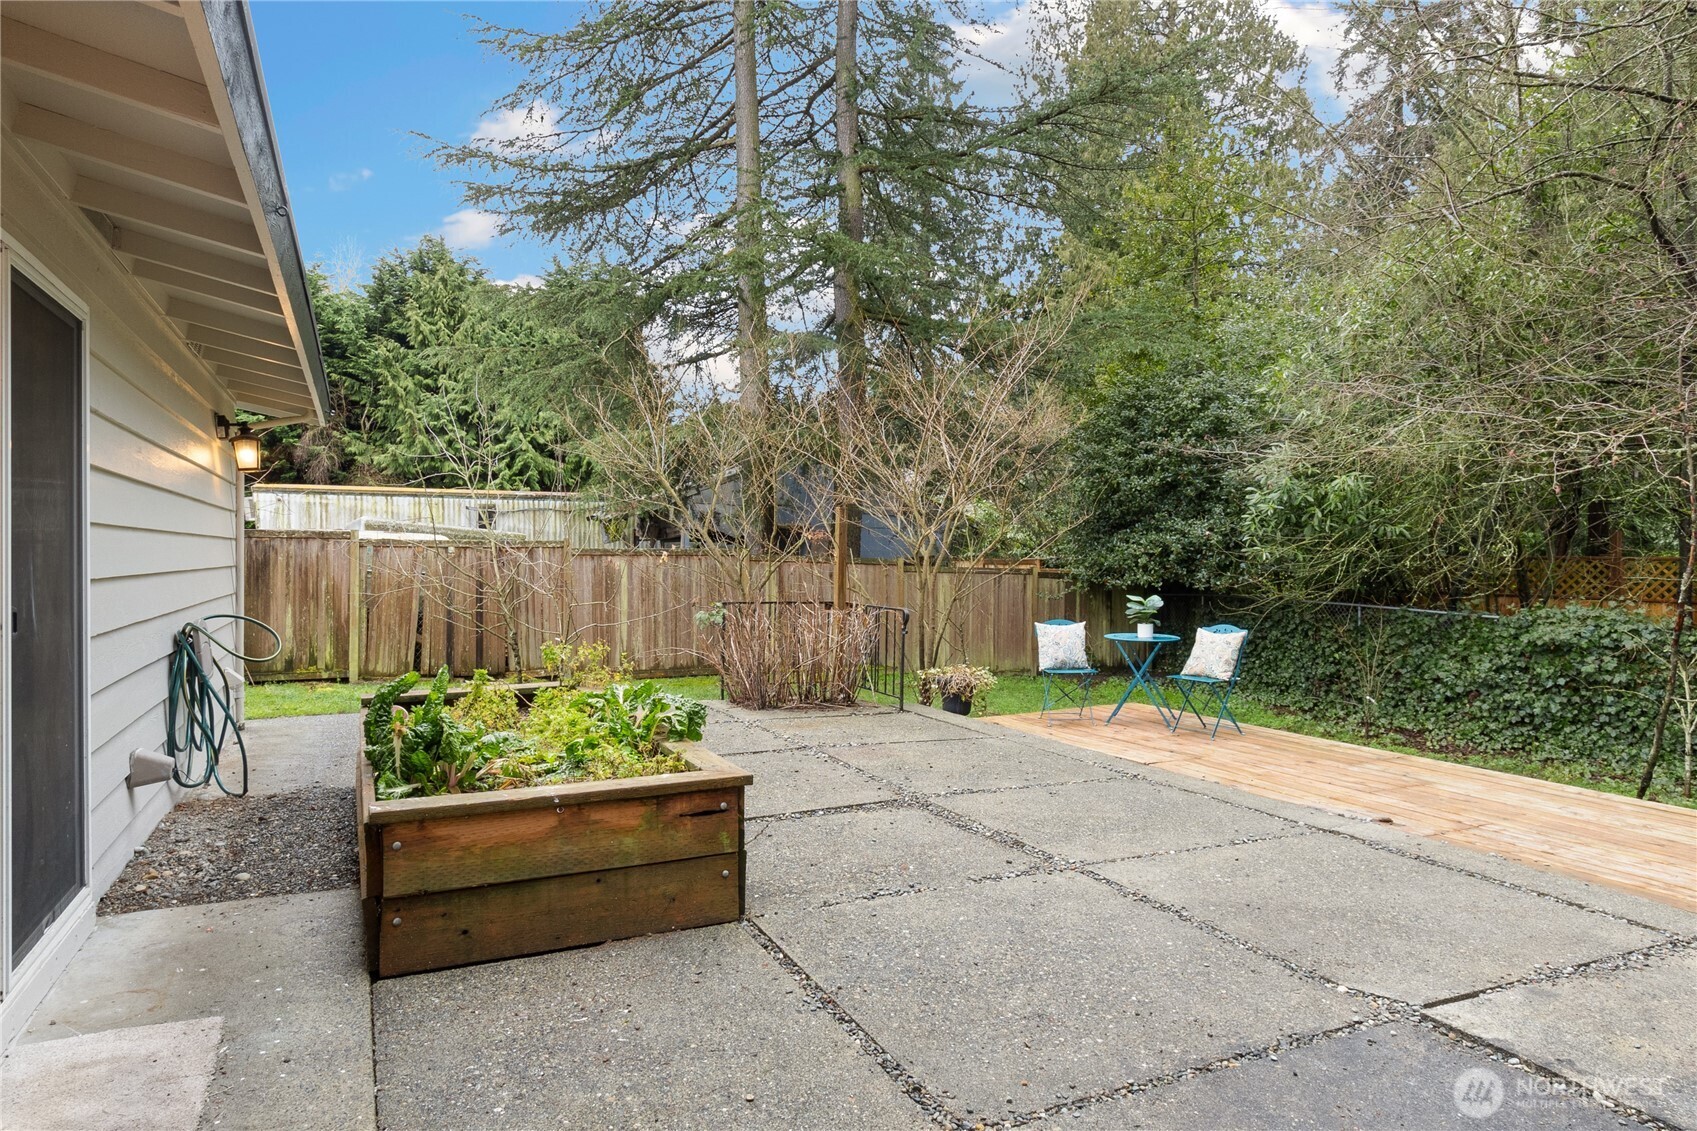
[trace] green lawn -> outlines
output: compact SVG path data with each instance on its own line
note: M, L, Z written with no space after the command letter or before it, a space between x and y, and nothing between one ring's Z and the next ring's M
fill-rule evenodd
M1357 728L1319 721L1258 703L1241 693L1232 699L1233 711L1242 723L1469 765L1628 796L1636 792L1636 779L1609 775L1603 768L1573 762L1549 762L1509 755L1472 755L1421 749L1387 735L1365 735ZM360 696L376 689L381 683L279 682L253 685L247 691L247 717L257 719L290 716L357 712ZM974 705L974 715L987 716L1036 712L1042 706L1042 680L1033 675L1007 674ZM718 698L718 681L710 675L657 680L668 691L704 700ZM1104 718L1126 688L1126 678L1104 679L1093 695L1098 718ZM1697 802L1684 798L1666 778L1659 779L1649 795L1651 799L1697 809ZM1148 702L1141 692L1132 701Z
M360 709L359 698L382 686L382 682L363 682L359 683L335 682L282 681L251 685L246 692L246 717L253 719L329 714L355 713Z

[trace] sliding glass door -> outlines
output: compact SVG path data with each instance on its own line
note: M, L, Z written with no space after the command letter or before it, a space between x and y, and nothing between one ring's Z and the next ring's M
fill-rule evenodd
M9 281L9 311L7 407L10 420L6 508L10 547L10 659L6 691L11 716L7 807L10 881L5 923L13 969L17 968L83 889L87 871L84 675L85 665L83 526L84 436L83 325L76 316L14 268Z

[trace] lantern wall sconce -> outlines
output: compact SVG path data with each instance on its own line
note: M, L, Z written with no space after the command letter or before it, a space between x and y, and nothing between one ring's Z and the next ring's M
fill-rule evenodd
M216 430L219 438L231 444L237 468L243 472L255 472L261 468L261 454L260 439L248 423L235 424L219 414L216 418Z

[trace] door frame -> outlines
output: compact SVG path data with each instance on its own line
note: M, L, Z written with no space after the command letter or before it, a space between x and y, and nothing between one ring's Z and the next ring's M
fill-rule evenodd
M11 839L12 714L9 694L0 692L0 1006L6 1005L3 1043L9 1041L26 1019L19 1012L31 1010L93 926L95 903L91 885L93 864L91 743L92 731L90 646L88 629L90 608L88 423L90 412L90 307L50 269L0 228L0 609L11 609L10 458L13 422L11 418L11 280L14 269L80 321L78 364L82 455L79 468L81 575L78 587L81 629L77 643L82 673L81 724L83 795L83 864L80 891L15 968L11 945ZM11 675L11 632L0 630L0 691L9 692Z

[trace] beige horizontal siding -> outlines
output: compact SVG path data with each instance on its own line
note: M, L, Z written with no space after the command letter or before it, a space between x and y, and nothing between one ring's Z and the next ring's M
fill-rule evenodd
M8 137L0 158L7 192L0 206L0 223L17 246L48 269L88 310L88 503L89 763L92 878L97 893L104 890L181 791L163 784L131 790L126 781L131 750L163 750L167 663L174 633L189 618L240 611L240 480L228 446L213 434L214 413L232 414L230 398L111 252L54 191ZM219 634L234 641L233 629Z

